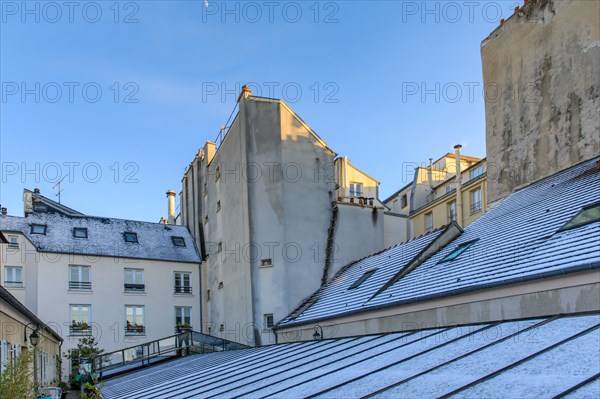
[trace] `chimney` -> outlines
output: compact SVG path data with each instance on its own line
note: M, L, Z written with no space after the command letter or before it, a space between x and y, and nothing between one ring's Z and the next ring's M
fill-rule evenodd
M246 85L245 84L242 88L242 91L239 97L238 98L238 103L242 98L246 98L249 97L252 93L250 87Z
M455 152L455 159L456 181L456 221L461 228L463 225L463 218L462 195L462 191L461 168L460 149L462 148L462 145L458 144L454 146Z
M432 163L433 158L429 158L428 178L428 182L430 189L433 189L433 182L432 178L433 168L433 161Z
M1 214L3 215L7 215L7 209L6 207L2 207L1 210Z
M36 194L40 194L41 193L39 188L34 188L34 191L32 191Z
M168 216L167 223L170 224L175 224L175 198L176 194L172 189L166 192L166 194L168 199Z

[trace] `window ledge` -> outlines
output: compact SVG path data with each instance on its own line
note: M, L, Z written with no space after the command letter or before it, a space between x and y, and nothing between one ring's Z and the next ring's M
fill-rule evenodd
M272 264L268 264L270 265L259 265L259 268L262 269L269 269L274 267L274 265Z
M92 295L93 293L93 291L91 290L75 290L69 289L67 292L71 294L81 294Z
M133 291L124 291L123 294L125 295L140 296L144 296L148 294L144 291L137 291L139 292Z
M192 293L173 293L173 296L180 296L189 297L193 297L196 296Z
M14 287L3 285L4 288L10 290L23 290L27 287L23 286Z

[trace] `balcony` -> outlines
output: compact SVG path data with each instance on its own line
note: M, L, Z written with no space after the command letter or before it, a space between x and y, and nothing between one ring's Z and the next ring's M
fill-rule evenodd
M91 327L85 322L81 322L79 323L74 323L70 325L69 332L71 336L87 336L91 335Z
M69 290L88 291L90 291L92 286L90 282L70 281L69 282Z
M143 325L129 324L129 322L125 328L125 335L129 336L144 335L145 335L145 328Z
M192 287L190 286L176 286L178 285L174 286L174 293L177 294L192 294Z
M144 292L145 290L145 284L126 284L128 283L124 284L124 291L127 292Z

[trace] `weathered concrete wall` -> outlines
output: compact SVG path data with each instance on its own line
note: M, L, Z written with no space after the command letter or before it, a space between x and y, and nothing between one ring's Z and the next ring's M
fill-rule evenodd
M397 244L408 240L409 235L409 221L408 217L404 215L385 212L383 216L384 220L384 248L388 248Z
M486 112L486 141L488 164L488 202L492 203L506 196L518 188L597 155L600 151L600 2L581 0L531 0L481 43L484 83L486 90L485 102Z

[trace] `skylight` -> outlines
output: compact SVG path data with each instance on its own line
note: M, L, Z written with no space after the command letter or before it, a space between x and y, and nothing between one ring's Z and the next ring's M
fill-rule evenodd
M596 221L600 220L600 202L595 203L585 207L559 230L560 231L579 227Z
M31 224L31 234L38 234L45 235L46 233L47 227L46 225L36 224Z
M176 236L172 236L171 238L174 246L186 247L185 241L183 237Z
M464 252L476 242L479 240L471 240L473 241L466 242L459 245L452 251L441 260L437 263L449 262L452 261L456 259Z
M365 281L375 273L377 269L370 269L372 270L368 270L349 287L348 289L353 289L357 288Z
M87 229L88 228L84 228L77 227L73 228L73 237L76 238L88 238Z
M138 240L137 233L133 232L125 232L124 235L125 242L132 243L138 243Z

